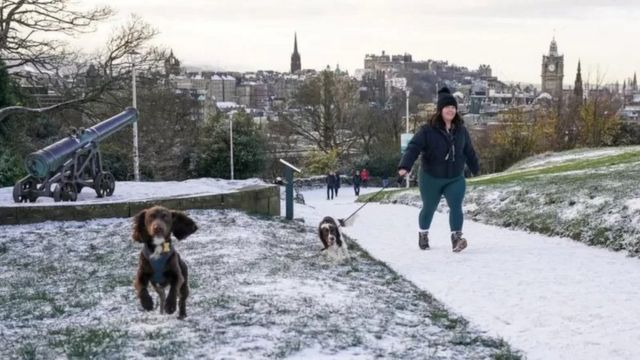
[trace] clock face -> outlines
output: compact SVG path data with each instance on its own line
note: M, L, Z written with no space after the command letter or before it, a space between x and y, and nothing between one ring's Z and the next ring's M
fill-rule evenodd
M547 68L548 68L548 70L552 72L555 71L555 65L553 64L549 64Z

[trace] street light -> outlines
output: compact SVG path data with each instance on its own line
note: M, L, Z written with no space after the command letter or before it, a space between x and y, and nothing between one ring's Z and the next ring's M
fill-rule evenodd
M409 87L405 87L406 97L406 132L408 135L409 131L409 101L410 89ZM407 173L406 180L406 188L410 188L410 177L409 173Z
M134 180L137 182L140 182L139 163L138 132L138 125L139 117L137 122L133 122L133 154ZM134 49L129 52L130 57L132 65L132 105L137 111L136 81L136 77L135 56L139 55L141 54Z
M405 88L406 96L406 133L409 133L409 102L410 88L408 87Z
M230 135L230 179L234 181L234 168L233 147L233 119L231 115L229 122L230 122L230 129L229 127Z

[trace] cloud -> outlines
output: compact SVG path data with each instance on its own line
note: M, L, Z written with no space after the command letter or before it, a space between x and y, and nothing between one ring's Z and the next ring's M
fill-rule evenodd
M518 19L525 18L529 19L536 18L546 19L551 18L578 18L601 15L602 11L622 17L626 17L636 13L640 12L640 2L632 0L605 1L601 0L565 0L561 1L549 0L532 1L528 0L485 0L471 3L455 4L451 6L438 6L438 11L444 14L468 17L491 18L511 18Z

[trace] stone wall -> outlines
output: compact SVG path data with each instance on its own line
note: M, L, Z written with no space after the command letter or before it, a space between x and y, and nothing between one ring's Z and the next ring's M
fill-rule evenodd
M280 198L279 187L275 185L251 185L232 192L212 195L175 197L122 203L85 204L70 202L63 205L59 203L52 205L29 205L17 204L11 207L0 207L0 225L23 224L47 221L82 221L99 218L124 217L131 217L141 210L154 205L160 205L176 210L199 209L233 209L242 210L251 213L272 216L280 216Z

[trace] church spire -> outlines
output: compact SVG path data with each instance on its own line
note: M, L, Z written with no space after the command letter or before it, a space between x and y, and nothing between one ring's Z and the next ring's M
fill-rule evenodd
M558 56L557 44L554 36L551 41L549 51L549 55L554 56Z
M578 63L577 72L574 85L574 93L575 97L581 101L582 101L583 97L583 87L581 75L581 64L579 59Z
M181 71L180 70L180 62L175 56L173 53L172 48L169 55L165 60L164 63L165 70L165 74L168 78L169 75L179 75Z
M291 56L291 60L290 71L292 74L296 72L301 70L301 60L300 55L298 52L297 37L297 33L294 33L294 50Z

